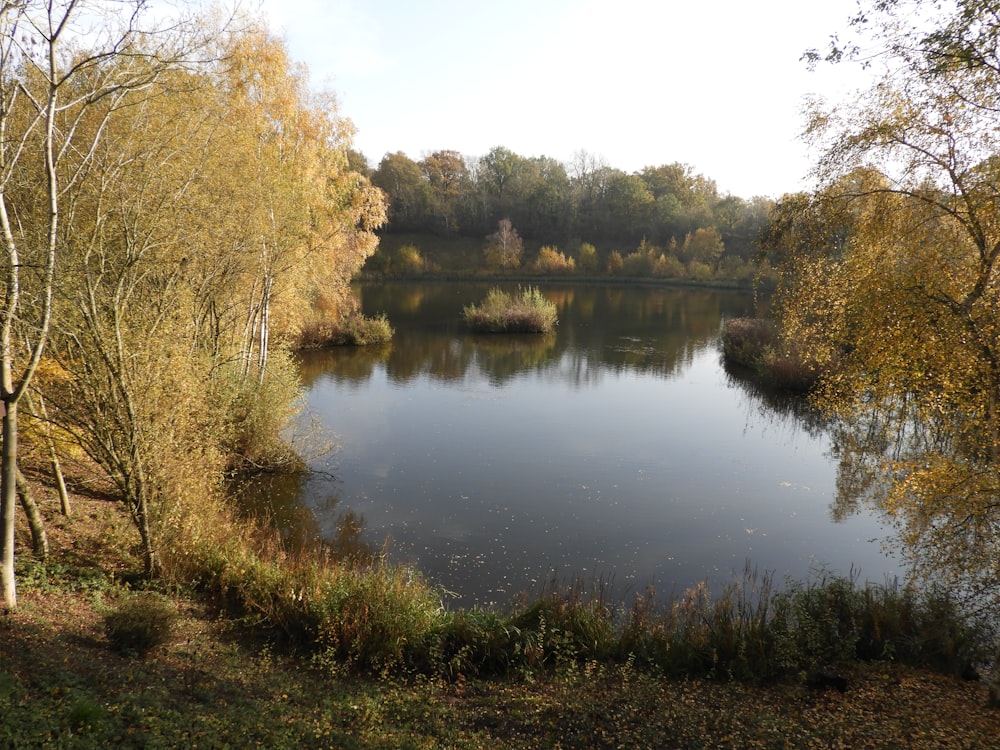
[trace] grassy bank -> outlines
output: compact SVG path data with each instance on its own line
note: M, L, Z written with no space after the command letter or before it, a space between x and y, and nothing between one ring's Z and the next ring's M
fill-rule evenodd
M302 584L303 568L292 565L285 578L261 556L256 573L236 567L196 586L159 584L158 606L128 610L142 584L134 539L119 507L105 500L75 498L76 516L49 520L53 557L44 565L21 555L21 607L0 619L0 747L222 747L226 746L379 748L634 747L800 747L811 746L990 747L1000 729L1000 713L987 709L985 685L958 676L976 649L944 598L909 597L891 587L868 589L837 579L768 592L766 579L751 575L742 583L754 585L713 601L701 587L665 608L643 598L627 613L573 592L553 594L504 612L449 612L424 606L424 587L395 578L401 600L389 602L387 583L347 584L337 612L318 620L318 595L288 587ZM167 608L168 628L145 649L121 638L123 611L137 625L148 625L147 610L161 614ZM766 662L758 645L783 644ZM371 565L355 572L380 575ZM788 627L764 628L765 619Z

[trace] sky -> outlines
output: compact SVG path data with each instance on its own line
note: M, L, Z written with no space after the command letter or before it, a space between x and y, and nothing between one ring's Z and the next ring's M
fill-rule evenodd
M473 158L501 145L524 157L548 156L568 163L581 151L625 172L678 162L715 181L721 193L748 198L760 195L774 197L811 186L807 178L812 156L800 136L805 121L802 111L806 95L823 95L829 102L849 97L863 81L847 66L823 66L811 73L800 59L806 48L824 48L832 34L844 31L857 0L342 0L262 0L261 9L272 31L285 39L292 59L308 66L314 88L332 89L337 94L342 115L352 120L357 130L353 144L375 166L386 153L401 151L416 161L437 150L454 150Z

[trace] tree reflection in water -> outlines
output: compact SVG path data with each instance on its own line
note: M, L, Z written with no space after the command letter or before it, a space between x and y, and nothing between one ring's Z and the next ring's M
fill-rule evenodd
M382 557L386 543L378 548L364 539L365 517L352 509L336 512L341 500L335 496L328 496L323 505L323 519L333 519L332 529L321 529L317 515L298 501L307 472L262 474L245 480L234 490L233 495L239 499L239 509L245 516L258 520L264 528L277 534L288 553L319 552L336 561L365 565Z

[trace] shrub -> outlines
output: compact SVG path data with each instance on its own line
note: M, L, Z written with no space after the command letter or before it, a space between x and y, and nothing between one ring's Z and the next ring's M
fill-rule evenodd
M239 366L233 363L217 368L211 385L213 401L222 408L226 419L220 427L219 443L223 451L228 469L240 469L281 468L295 465L298 460L284 438L283 429L295 415L301 403L301 394L295 365L289 353L279 350L270 355L267 368L261 373L252 377L244 377Z
M800 393L806 393L813 387L820 375L819 369L814 362L798 352L786 352L780 353L769 349L765 354L762 366L762 373L767 384L776 389Z
M683 278L685 275L685 269L683 263L673 255L667 254L661 254L654 264L652 271L653 275L663 278Z
M622 261L622 273L627 276L647 276L651 271L652 266L650 256L640 251L636 251L625 256Z
M304 329L299 336L298 347L302 349L319 348L331 346L365 346L386 343L392 339L394 331L386 315L382 314L372 317L367 317L357 312L353 312L343 316L338 322L316 322Z
M427 635L423 644L410 653L410 666L420 672L437 674L451 680L480 676L503 675L516 664L517 656L515 647L520 631L505 617L495 612L478 609L468 611L450 612L443 613L437 624Z
M724 326L722 334L723 353L727 362L749 368L758 369L763 365L767 352L775 343L776 337L773 327L770 322L762 319L741 317L728 320Z
M171 602L160 595L150 592L145 592L140 594L126 596L110 611L105 616L105 632L111 645L115 650L127 653L143 654L168 641L177 614Z
M713 275L712 267L706 263L697 260L693 260L688 263L687 270L688 276L692 279L699 281L707 281L712 279Z
M753 281L756 273L756 268L754 264L738 256L729 255L724 257L720 264L718 274L721 278L742 284L748 284Z
M425 270L425 262L420 251L415 245L408 244L402 246L397 250L394 265L394 270L399 273L406 274L419 274Z
M557 323L557 310L555 304L545 298L537 287L529 287L521 291L520 296L515 297L497 288L491 289L482 304L466 306L463 311L463 316L467 324L475 331L491 333L511 332L534 333L542 333L551 331Z
M543 246L539 252L539 256L534 265L535 270L542 273L550 273L554 274L563 273L572 273L576 267L576 263L573 258L569 258L555 247L549 246Z

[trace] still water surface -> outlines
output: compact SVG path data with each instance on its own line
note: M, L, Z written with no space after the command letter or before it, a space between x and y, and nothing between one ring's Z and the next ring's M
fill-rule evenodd
M767 400L745 382L726 373L720 362L719 331L724 319L753 313L751 296L736 292L654 288L544 286L543 293L558 305L560 324L551 336L475 336L460 323L463 306L481 300L489 286L453 283L368 286L358 289L365 314L387 313L397 332L390 347L309 352L302 357L302 374L308 389L308 414L336 433L340 451L313 462L316 473L292 489L317 534L386 546L391 560L412 563L454 596L453 606L503 603L519 592L536 594L550 581L610 584L613 597L623 600L651 586L665 596L704 580L722 586L747 564L802 580L820 568L846 574L853 567L865 579L878 581L901 572L897 563L883 554L880 542L887 534L872 516L858 515L836 524L831 517L836 469L824 431L801 410Z

